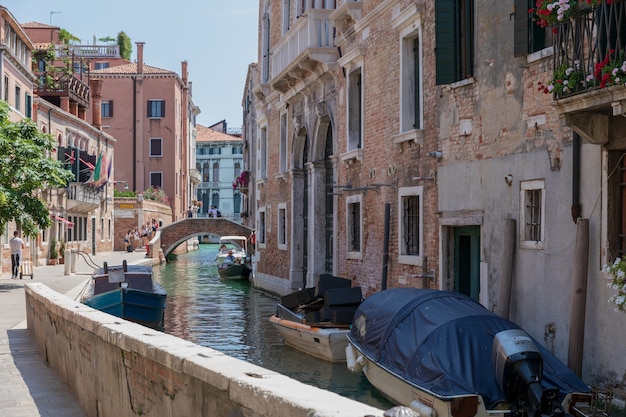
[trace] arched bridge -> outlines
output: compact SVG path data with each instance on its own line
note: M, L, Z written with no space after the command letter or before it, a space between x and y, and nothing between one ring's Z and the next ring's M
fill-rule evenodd
M195 236L205 235L211 233L222 236L231 235L249 236L253 229L222 218L185 218L163 227L159 228L160 240L160 246L165 256L175 249L178 245Z

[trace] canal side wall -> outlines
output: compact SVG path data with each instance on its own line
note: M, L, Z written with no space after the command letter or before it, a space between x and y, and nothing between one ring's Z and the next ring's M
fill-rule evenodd
M329 392L299 382L280 374L228 356L217 351L123 320L93 309L54 291L39 282L25 285L27 327L44 359L76 396L86 415L90 417L105 416L191 416L268 417L272 416L309 417L362 417L366 416L383 417L383 411Z

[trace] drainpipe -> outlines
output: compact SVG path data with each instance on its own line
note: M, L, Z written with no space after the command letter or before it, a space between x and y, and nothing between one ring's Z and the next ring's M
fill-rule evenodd
M390 204L386 202L385 206L384 221L384 236L383 259L383 264L381 286L381 290L386 290L387 288L388 262L389 264L389 244L390 222Z
M137 146L137 125L136 127L137 119L137 99L136 95L137 91L137 76L132 76L133 84L133 119L132 130L133 144L132 148L133 162L132 167L133 165L133 190L137 191L137 182L136 178L137 174L137 156L136 158L137 152L136 148Z
M573 131L573 148L572 163L573 167L572 176L572 199L571 214L575 224L581 216L582 208L580 202L580 156L581 150L580 135Z

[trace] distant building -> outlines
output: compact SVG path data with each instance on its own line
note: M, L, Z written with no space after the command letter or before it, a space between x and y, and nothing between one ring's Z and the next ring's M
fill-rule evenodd
M198 187L196 200L201 203L198 216L208 216L211 206L215 206L220 212L223 217L237 222L241 222L243 194L247 193L247 186L234 185L235 180L243 173L242 138L225 134L197 124L196 155L196 169L200 172L202 180Z

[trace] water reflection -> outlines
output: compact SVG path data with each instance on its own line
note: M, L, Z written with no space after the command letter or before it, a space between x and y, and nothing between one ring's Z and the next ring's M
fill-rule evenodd
M217 253L218 245L207 244L199 246L201 250L179 256L176 260L154 269L156 278L168 292L165 325L166 332L197 344L210 347L229 355L283 374L307 384L316 386L385 410L392 406L373 388L362 374L354 374L347 370L345 364L334 364L309 356L284 345L282 338L269 321L269 317L274 313L277 299L252 289L249 283L236 281L220 281L214 260Z

